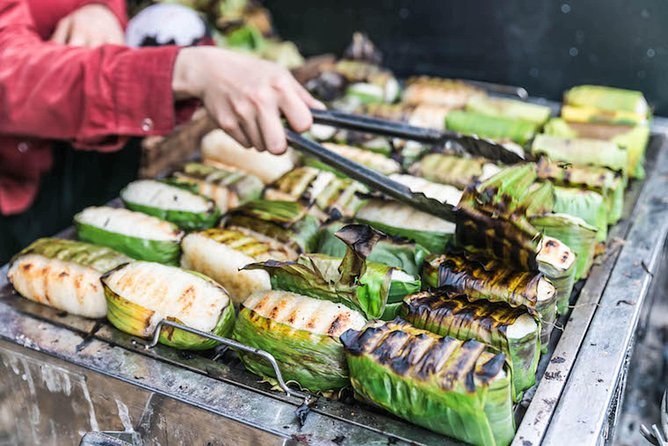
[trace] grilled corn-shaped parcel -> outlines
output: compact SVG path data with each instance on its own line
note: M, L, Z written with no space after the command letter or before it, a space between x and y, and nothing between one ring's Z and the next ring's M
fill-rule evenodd
M319 254L308 254L300 256L295 262L281 262L273 260L249 265L245 269L263 269L268 272L271 278L272 288L295 292L315 298L340 302L359 311L369 318L377 318L383 316L387 305L400 303L403 297L419 290L421 286L420 276L413 276L393 267L379 263L367 262L366 258L382 235L366 225L347 225L337 232L336 236L346 244L346 253L342 259Z
M243 303L234 330L233 338L246 345L267 351L273 355L285 380L298 383L301 387L314 392L337 390L349 384L349 377L342 346L339 340L340 335L349 329L360 329L365 323L364 317L359 313L343 305L324 300L320 300L284 291L265 291L254 293ZM271 379L275 378L273 370L267 362L256 356L240 351L240 357L248 370L263 377Z
M349 330L341 336L350 373L350 380L357 395L363 399L381 407L398 416L416 424L474 445L485 446L509 445L515 432L512 410L510 374L505 366L505 355L487 352L485 344L474 340L460 341L450 337L442 337L414 327L401 319L388 322L373 321L360 330Z
M293 260L297 258L297 253L285 245L270 238L241 227L233 228L213 228L188 234L182 241L183 254L181 258L181 264L183 268L199 272L213 279L226 289L235 303L241 304L252 292L271 289L270 277L266 272L259 270L240 270L245 266L254 262L272 259L282 261Z
M531 314L539 316L541 321L541 344L546 346L556 318L557 289L543 273L514 270L498 261L464 254L450 253L442 256L430 256L423 267L423 281L432 288L444 287L452 292L463 295L470 301L474 302L479 300L504 303L514 308L526 308Z
M198 273L156 263L139 261L123 265L103 275L101 279L108 307L107 318L120 331L139 337L148 337L152 335L160 321L167 319L201 331L224 337L230 333L234 324L234 308L226 291L214 281ZM203 350L217 346L217 342L176 328L162 327L159 340L162 344L180 349Z
M323 212L322 219L326 219L330 213L351 217L364 204L364 200L357 193L367 193L368 189L362 184L347 178L340 178L335 173L307 166L292 170L279 179L265 190L264 199L271 200L298 201L307 206L314 205Z
M274 200L255 200L229 212L222 225L228 228L240 227L249 229L255 232L266 236L285 244L290 248L299 252L313 252L317 246L317 240L319 228L319 222L314 216L310 215L307 207L297 202Z
M175 224L138 212L131 211L126 209L103 206L104 207L88 207L74 217L77 235L80 240L112 248L135 259L177 265L180 254L180 242L184 234Z
M93 318L105 317L107 308L100 279L101 274L129 261L129 258L111 249L76 241L51 238L44 238L36 241L20 252L11 260L7 274L9 280L19 294L28 299L76 315Z
M180 187L154 180L139 180L128 184L119 194L126 207L134 211L142 212L176 224L183 229L201 229L214 226L220 217L220 212L214 202L210 199Z
M199 194L210 198L215 202L221 213L225 213L229 210L250 201L260 198L264 185L260 179L244 172L220 168L200 163L191 162L186 164L181 171L174 174L174 180L195 186Z
M456 155L440 153L428 153L410 167L409 172L413 175L419 176L433 182L451 185L460 189L464 189L475 181L487 179L500 171L501 167L482 159L461 157Z
M421 292L406 297L400 312L401 317L416 327L427 330L442 336L450 336L462 340L474 339L484 343L505 354L511 373L514 401L518 401L523 391L531 387L535 383L536 371L540 354L540 323L523 308L513 308L505 304L479 301L469 302L464 296L444 290L431 292Z

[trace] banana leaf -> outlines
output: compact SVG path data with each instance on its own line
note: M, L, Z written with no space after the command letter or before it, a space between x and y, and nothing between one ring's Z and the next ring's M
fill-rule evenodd
M596 228L596 240L599 242L606 242L608 231L608 220L605 202L601 194L593 191L561 187L555 187L555 202L554 213L568 214L582 219L588 224Z
M549 107L517 100L501 98L496 98L483 95L470 97L466 105L466 111L490 116L521 120L532 123L538 126L542 126L549 119L551 112Z
M475 135L486 138L502 141L509 140L521 145L525 144L533 138L537 130L537 125L530 122L514 119L492 116L466 111L454 110L446 115L445 123L448 130L470 135Z
M642 92L605 86L589 85L582 85L573 87L565 92L564 99L565 104L578 107L581 106L593 107L601 110L610 111L621 111L628 112L646 118L651 113L647 102Z
M260 179L248 173L221 168L194 162L184 164L182 171L174 173L175 180L196 186L196 192L213 199L222 213L256 199L260 198L264 185Z
M404 174L393 174L388 176L390 179L406 186L414 193L421 193L427 196L443 203L447 203L456 206L459 202L462 196L463 192L455 187L450 185L442 184L429 181L423 178Z
M530 222L543 233L559 240L566 244L575 254L576 261L575 272L575 280L587 277L593 264L597 244L596 237L597 230L596 227L589 225L581 218L566 214L549 213L542 215L536 215L530 218Z
M251 263L270 259L283 260L295 260L299 254L283 244L243 228L212 228L206 230L190 233L182 241L183 254L181 258L181 267L201 273L213 279L224 287L230 294L231 298L235 304L241 304L252 292L271 289L271 283L268 274L263 271L240 271L243 267Z
M533 315L539 316L541 323L541 344L546 347L556 319L557 289L550 279L542 273L514 270L501 262L491 259L487 259L462 252L428 257L423 269L423 282L431 288L444 288L454 293L464 295L470 302L483 301L502 303L514 308L524 308Z
M166 319L202 331L225 337L231 333L234 323L235 311L227 292L217 283L205 276L198 273L156 263L139 261L120 266L104 274L101 278L108 309L107 318L111 324L121 331L134 336L143 337L150 337L161 319ZM162 327L158 342L177 349L204 350L217 346L218 342L171 327Z
M426 249L419 245L399 237L384 236L375 244L371 252L367 258L368 262L382 263L402 270L408 274L413 275L419 275L424 259L428 253ZM317 252L334 257L344 257L347 248L345 243L335 235L346 224L338 221L327 224L321 228Z
M487 352L485 345L475 340L460 341L450 337L441 337L397 319L390 322L371 322L360 330L349 330L341 336L350 373L350 379L357 396L417 425L471 444L481 446L508 446L514 437L515 426L512 412L510 375L506 368L504 355Z
M32 301L80 316L92 318L100 318L105 316L107 308L100 280L101 274L131 260L127 257L107 247L98 246L83 242L51 238L43 238L37 240L14 256L11 260L7 272L7 278L20 295Z
M286 382L297 382L300 387L313 392L323 392L337 390L350 384L348 370L339 336L348 329L359 329L364 325L365 319L361 314L344 306L283 291L254 292L243 304L234 328L233 338L245 345L267 351L273 355ZM251 372L271 380L276 377L269 363L255 355L240 351L239 355L245 367Z
M341 144L323 143L324 147L346 158L368 167L385 175L401 172L401 165L396 161L382 154L361 148Z
M521 205L525 210L525 214L529 217L536 215L548 213L553 210L555 201L554 190L554 185L550 182L546 182L542 183L535 183L531 185L526 194L521 200Z
M109 247L138 260L145 260L174 265L178 264L180 253L180 241L184 234L176 225L145 214L120 208L102 207L88 207L74 217L78 240Z
M571 138L590 138L613 142L619 146L625 148L628 154L628 171L629 177L641 179L645 177L644 163L645 159L645 152L650 136L650 132L649 125L644 124L629 126L587 123L568 122L560 118L554 118L547 123L543 132L549 135Z
M590 165L604 167L621 172L626 179L628 168L628 154L626 150L611 142L592 139L580 139L566 138L542 134L536 136L532 144L532 153L537 156L542 155L546 155L551 161L560 161L577 165Z
M360 197L359 193L367 193L368 189L360 183L348 178L339 178L334 173L306 166L295 169L289 172L267 188L264 193L264 198L270 200L298 201L306 206L314 205L326 214L321 219L326 220L330 214L346 216L351 217L365 203L364 199Z
M523 392L535 384L537 367L540 354L540 322L524 309L511 307L505 304L484 302L469 302L464 296L441 289L433 292L421 292L406 297L400 313L401 318L418 328L428 330L440 336L450 336L463 341L473 339L486 344L505 355L511 373L513 392L513 401L519 401Z
M421 286L420 276L412 276L396 268L383 264L366 261L375 244L383 235L365 225L347 225L335 234L348 246L344 258L332 257L320 254L301 255L295 262L283 262L271 260L247 265L244 270L262 269L268 272L271 279L272 289L278 289L344 304L362 313L368 318L378 318L383 314L387 303L394 303L399 301L405 296L419 290Z
M483 159L475 158L467 158L455 155L440 153L428 153L415 163L409 167L409 173L426 179L434 182L451 185L461 189L463 189L479 180L485 180L499 171L499 167Z
M551 162L543 158L537 163L537 171L539 179L549 181L558 186L568 187L589 190L598 193L604 198L608 224L615 224L621 219L624 205L624 179L618 172L614 172L606 168L593 166L581 166L567 165Z
M319 223L317 219L308 213L308 208L296 202L263 199L250 202L230 212L223 222L223 226L227 228L239 227L248 229L276 240L299 252L312 252L316 249L319 227Z
M215 203L210 199L182 188L162 182L153 180L139 180L128 184L119 194L125 206L131 210L145 213L176 224L183 229L190 230L210 228L215 225L220 217L220 212Z
M439 253L444 251L446 245L452 238L455 232L454 224L415 209L411 207L395 201L378 199L371 199L356 213L355 218L359 222L367 224L387 234L412 240L432 253Z

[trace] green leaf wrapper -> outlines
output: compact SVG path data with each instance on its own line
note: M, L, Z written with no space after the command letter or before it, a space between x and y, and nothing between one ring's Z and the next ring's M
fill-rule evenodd
M517 100L490 97L485 95L478 95L470 98L465 106L467 111L490 116L519 120L529 122L537 126L541 126L549 119L551 112L549 107Z
M522 145L528 142L535 134L537 129L537 125L533 123L525 121L500 117L495 117L473 112L454 110L447 114L446 119L446 129L464 134L475 135L500 141L509 140Z
M261 200L255 200L244 205L229 213L223 224L226 227L243 227L264 235L287 245L299 252L312 252L316 249L319 229L319 223L317 219L308 213L308 209L299 203L287 201Z
M479 301L469 302L464 296L441 289L433 292L421 292L406 297L400 313L402 318L418 328L428 330L441 336L450 336L464 341L474 339L490 346L499 352L504 353L512 375L513 393L513 401L519 401L523 391L534 385L540 352L540 323L524 309L511 307L505 304Z
M555 201L554 212L558 213L567 214L580 218L590 225L596 228L596 240L599 242L606 242L608 231L608 221L605 202L602 196L597 192L572 188L555 187Z
M398 319L387 323L373 322L360 331L350 330L341 336L350 372L352 386L359 397L415 424L474 445L485 446L508 445L513 439L515 427L512 412L510 377L504 366L505 355L488 353L484 344L474 340L464 342L448 337L440 337Z
M458 294L465 295L470 302L481 300L496 303L504 303L514 308L524 308L532 314L541 317L541 344L546 347L556 319L556 307L558 296L556 286L543 273L513 270L500 262L463 253L459 254L451 253L446 255L429 257L423 268L423 282L433 288L444 288Z
M272 288L289 291L316 298L341 303L359 311L369 318L377 318L383 315L387 303L399 302L403 296L418 291L422 285L419 277L414 277L388 265L365 261L374 244L383 236L365 225L348 225L337 232L337 236L347 244L347 250L343 259L319 254L301 255L296 262L281 262L272 260L248 265L243 269L262 269L268 272L271 278ZM404 275L397 279L395 275Z
M347 308L327 302L320 302L310 298L286 292L269 291L256 296L252 295L242 307L233 334L234 339L246 345L267 351L272 354L278 363L281 373L286 381L298 383L301 387L313 392L321 392L337 390L348 385L348 370L339 336L341 330L345 331L349 327L359 327L364 324L364 320L360 314L351 314ZM268 362L257 356L243 352L239 352L245 367L253 373L271 379L276 378L273 369ZM295 326L302 317L306 317L305 325L317 326L320 319L326 318L327 322L322 329L303 329ZM292 309L287 317L281 317L281 308L288 306ZM266 313L278 315L273 317L266 317L258 312L266 308ZM308 310L312 305L318 305L318 311ZM336 310L338 314L328 315Z
M410 166L408 170L413 175L419 176L434 182L451 185L461 189L465 188L484 176L485 170L495 172L499 169L496 166L483 159L467 158L455 155L442 153L428 153L415 163Z

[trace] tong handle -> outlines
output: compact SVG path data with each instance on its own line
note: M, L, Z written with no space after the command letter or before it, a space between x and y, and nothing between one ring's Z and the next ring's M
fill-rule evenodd
M361 115L329 110L325 110L311 109L314 121L319 124L382 135L417 141L427 143L439 143L444 141L444 133L435 129L417 127L402 123Z

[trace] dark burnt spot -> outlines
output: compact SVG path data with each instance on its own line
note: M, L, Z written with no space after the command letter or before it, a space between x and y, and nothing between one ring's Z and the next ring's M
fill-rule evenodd
M59 278L65 278L69 276L69 273L66 271L61 271L58 275Z
M505 356L503 353L499 353L485 363L481 365L479 369L477 374L479 379L480 379L484 382L488 382L498 375L504 366L505 360Z
M555 240L548 240L546 243L546 247L551 248L557 247L558 245Z
M20 266L22 270L26 272L30 271L33 267L34 265L31 263L24 263Z
M269 314L269 319L274 319L277 317L280 310L278 306L279 305L275 305L271 310Z
M348 320L348 315L346 314L340 313L335 319L330 325L330 326L327 331L328 335L333 335L338 332L341 328Z

